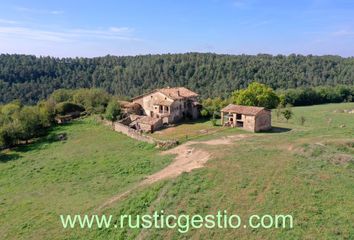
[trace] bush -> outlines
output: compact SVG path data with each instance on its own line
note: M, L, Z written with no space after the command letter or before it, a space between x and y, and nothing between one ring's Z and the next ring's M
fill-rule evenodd
M106 109L105 116L106 119L113 122L119 119L121 111L120 106L117 101L113 100L108 104L108 105Z
M57 104L55 107L55 112L56 114L65 115L74 112L81 112L85 111L85 108L82 106L81 105L69 102L64 102Z
M283 109L281 113L282 115L286 120L288 123L288 120L292 118L293 114L292 110L290 105L287 106L287 107Z
M204 116L206 117L210 116L216 112L219 113L222 108L229 104L229 102L228 100L224 100L219 97L217 97L212 99L210 98L206 99L202 101L203 109L201 113L203 117Z
M73 102L80 105L84 106L85 110L90 113L104 113L109 101L111 100L111 96L108 93L101 89L97 89L95 88L93 89L81 89L75 90L75 92L73 96Z
M55 90L50 96L49 99L51 99L55 101L57 103L65 102L69 102L73 101L73 95L75 90L69 89L57 89L59 90Z
M207 109L203 108L200 113L201 113L202 118L203 117L207 117L210 116L210 115Z
M21 139L26 141L34 137L38 136L41 132L40 130L46 127L42 124L41 117L42 117L39 106L20 106L12 103L1 107L0 115L0 145L5 146L12 146L17 144Z

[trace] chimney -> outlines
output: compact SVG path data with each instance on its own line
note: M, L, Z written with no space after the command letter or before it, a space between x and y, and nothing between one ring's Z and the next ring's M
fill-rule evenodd
M181 91L177 90L177 95L180 96L180 92Z

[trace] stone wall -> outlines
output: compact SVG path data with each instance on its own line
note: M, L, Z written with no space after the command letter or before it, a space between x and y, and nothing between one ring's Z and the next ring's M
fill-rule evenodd
M123 124L118 122L114 122L112 126L112 122L104 120L103 119L103 124L107 126L110 126L113 130L124 134L136 140L146 142L152 144L156 144L157 147L162 148L170 148L175 146L178 145L178 141L172 140L158 140L153 138L153 137L145 135L139 131L131 128Z
M244 118L244 123L243 128L247 130L252 131L254 132L255 130L255 116L253 116L245 115Z
M153 144L155 144L155 142L153 138L149 136L144 135L137 130L131 128L123 124L116 122L115 123L114 121L113 126L112 125L112 123L109 123L113 128L114 130L115 131L120 132L134 139L145 142Z
M255 131L257 132L259 131L263 131L271 129L271 112L269 111L263 110L263 111L259 113L256 117L256 122Z

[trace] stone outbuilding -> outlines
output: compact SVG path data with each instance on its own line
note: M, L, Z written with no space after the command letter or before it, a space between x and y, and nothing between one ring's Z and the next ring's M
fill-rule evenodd
M255 132L263 131L271 129L271 111L268 109L262 107L246 106L230 104L221 110L221 123L223 126L238 127L243 128L250 131Z

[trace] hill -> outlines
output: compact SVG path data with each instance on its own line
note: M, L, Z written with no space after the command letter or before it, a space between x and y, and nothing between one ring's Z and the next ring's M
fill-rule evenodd
M166 86L184 86L200 93L203 98L220 96L224 97L229 96L232 90L246 87L251 81L257 81L268 85L275 89L281 89L326 85L334 86L339 84L354 85L354 58L344 58L337 56L310 56L294 55L284 56L258 55L254 56L246 55L220 55L208 53L188 53L183 54L148 55L131 57L121 57L109 56L94 58L66 58L38 57L27 55L12 55L4 54L0 55L0 103L5 103L17 98L21 99L23 103L35 103L40 99L44 99L55 90L61 88L91 88L95 87L102 88L115 95L127 97L138 95L151 89Z
M134 187L149 176L165 168L172 161L173 155L163 155L151 145L138 142L98 124L91 118L75 121L70 124L55 127L48 137L32 144L5 151L0 158L0 239L136 239L205 239L209 237L217 239L352 239L354 235L352 224L353 208L353 172L354 168L353 115L343 110L354 109L354 103L343 103L304 107L294 107L294 118L287 122L273 116L274 131L266 133L250 133L237 129L214 127L201 122L191 123L162 131L160 138L173 137L182 138L188 133L193 140L191 148L209 153L210 159L203 168L184 173L174 178L146 185L138 189ZM291 214L294 219L294 229L271 228L267 229L242 228L238 229L191 229L182 235L175 229L152 229L148 230L134 229L62 229L59 214L88 214L97 213L96 209L110 198L132 188L136 189L124 198L108 206L102 212L116 216L123 214L143 214L162 209L171 214L212 214L219 210L240 215L244 219L253 214ZM63 132L67 133L67 140L59 141L55 137ZM236 138L241 135L248 137Z

